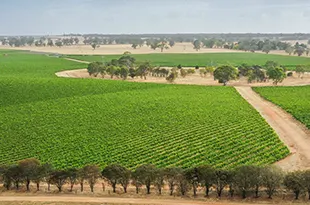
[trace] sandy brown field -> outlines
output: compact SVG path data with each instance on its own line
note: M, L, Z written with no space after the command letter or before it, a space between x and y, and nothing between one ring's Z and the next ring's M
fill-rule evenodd
M119 54L123 54L126 50L134 54L142 54L157 53L161 53L160 49L153 50L145 45L136 49L133 49L130 44L124 44L122 45L102 45L98 48L94 50L90 45L81 45L65 46L60 48L56 47L37 47L33 46L17 47L17 48L6 46L1 46L0 44L0 49L28 50L32 51L41 52L55 53L64 54L73 54L86 55ZM163 51L165 53L211 53L234 52L243 52L241 51L225 49L211 49L203 48L199 51L196 51L191 43L176 43L174 47L168 49Z

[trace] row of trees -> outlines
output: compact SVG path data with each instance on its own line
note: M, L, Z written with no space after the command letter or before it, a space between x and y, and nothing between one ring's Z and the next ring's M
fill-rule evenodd
M115 77L125 80L129 77L133 78L138 77L145 79L149 76L158 77L165 77L167 81L172 82L180 75L184 78L188 75L194 74L198 69L201 76L205 78L207 74L213 75L215 80L226 85L229 81L238 79L240 77L248 77L248 83L259 82L265 82L272 79L274 84L277 84L283 81L286 77L286 70L284 67L273 61L269 61L263 66L255 65L251 66L246 64L243 64L237 67L226 65L220 66L216 68L212 67L208 67L199 69L199 66L196 66L195 69L183 69L181 65L171 69L162 68L153 66L148 62L137 63L135 58L134 58L129 55L124 55L118 59L114 59L106 63L100 62L93 62L89 64L87 70L90 76L94 76L96 77L100 74L103 78L109 74L112 80ZM300 65L296 67L296 72L301 76L307 70L307 66Z
M286 78L286 68L273 61L267 61L264 66L255 65L251 66L246 64L243 64L237 67L225 65L226 66L221 66L215 69L214 74L214 79L219 81L219 83L223 83L225 85L231 80L235 80L240 77L245 76L243 77L248 77L248 83L257 82L265 82L270 79L276 85L281 82ZM301 71L299 72L303 72L305 71Z
M38 47L44 46L42 47L49 46L56 46L60 47L64 45L68 46L73 45L75 45L79 43L79 38L75 37L76 38L60 38L56 40L52 40L51 38L41 37L40 39L36 39L33 37L13 37L9 38L5 38L1 39L1 44L4 45L8 45L12 47L15 47L32 46L34 45Z
M267 54L272 50L282 50L289 54L289 55L294 54L298 54L296 55L300 56L304 54L309 55L310 50L306 44L301 44L297 42L293 47L290 43L278 41L264 40L253 39L251 40L243 40L236 42L228 42L222 39L216 39L212 38L214 39L194 40L193 43L194 49L199 50L203 47L208 48L221 48L237 50L248 51L254 52L257 51L261 51L266 53Z
M71 192L76 184L79 184L81 192L83 192L85 181L90 186L91 192L94 192L94 186L101 178L110 184L114 193L116 192L117 186L121 186L125 194L130 185L134 186L137 194L139 193L142 187L145 187L147 194L150 194L152 186L156 190L158 194L162 194L162 190L166 184L169 188L169 194L173 195L176 190L181 195L186 195L191 189L195 197L199 186L205 188L205 196L209 196L210 188L214 189L218 197L221 197L224 191L228 190L229 195L233 198L236 193L244 198L251 196L259 197L264 190L269 198L282 189L290 190L295 196L297 200L301 193L307 192L310 200L310 171L300 171L285 173L278 167L271 166L263 167L248 165L241 166L234 169L216 169L208 165L185 169L176 167L158 168L150 164L140 165L134 170L130 170L118 164L111 164L107 166L102 170L96 165L88 165L79 169L75 168L71 168L63 170L54 169L50 164L41 164L39 160L31 158L20 161L14 165L1 166L0 172L1 182L8 191L14 187L18 190L23 183L26 187L27 191L30 191L30 183L35 183L38 191L40 188L40 183L44 182L48 184L48 191L50 191L50 184L55 185L61 193L64 184L69 184Z

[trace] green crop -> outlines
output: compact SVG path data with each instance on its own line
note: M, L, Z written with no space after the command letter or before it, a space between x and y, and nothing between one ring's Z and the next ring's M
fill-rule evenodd
M303 64L310 64L310 58L293 56L275 55L270 54L248 53L210 53L188 54L139 54L131 55L139 61L149 61L155 65L162 66L176 66L180 64L183 66L189 66L193 67L197 65L200 66L208 66L231 65L236 66L240 65L244 63L251 65L264 65L268 61L275 61L291 70L295 70L296 65ZM121 55L97 55L91 56L71 55L67 57L91 62L94 61L104 61L106 62L112 59L118 59Z
M0 55L0 147L0 163L11 163L26 158L35 157L44 162L51 162L56 168L79 167L89 164L97 164L101 166L116 162L131 168L144 163L151 163L160 167L172 166L191 167L203 164L208 164L218 167L234 167L241 164L254 164L263 165L272 163L281 159L288 155L289 151L261 116L231 87L218 87L175 85L148 83L138 83L110 80L74 79L57 78L54 74L58 70L81 68L85 65L43 55L16 52L4 57Z
M310 86L300 86L296 87L259 87L253 88L255 91L268 100L276 104L284 109L288 112L292 114L295 118L303 123L309 128L310 128Z

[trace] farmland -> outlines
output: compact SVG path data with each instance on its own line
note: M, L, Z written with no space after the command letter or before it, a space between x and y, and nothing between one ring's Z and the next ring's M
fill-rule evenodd
M275 61L291 70L295 69L296 65L303 64L310 64L310 58L293 56L273 55L262 54L256 53L209 53L187 54L151 54L131 55L139 61L149 61L155 65L160 66L167 66L171 67L176 66L180 64L187 67L212 65L214 66L226 64L237 66L244 63L252 65L264 65L268 61ZM69 55L68 57L80 60L89 61L89 62L96 61L109 61L112 59L121 57L118 55L103 55L105 56L97 55L83 55Z
M299 87L258 87L254 88L255 91L268 100L276 104L284 109L288 112L292 114L295 118L303 123L309 128L310 128L310 102L309 104L310 96L310 86L301 86Z
M144 163L151 163L160 167L173 166L190 167L202 164L208 164L218 167L234 167L241 164L270 164L283 158L289 154L288 150L269 126L255 110L231 87L215 87L171 85L149 83L133 83L120 81L83 79L66 79L56 78L54 72L66 69L83 68L85 65L43 55L15 52L11 52L6 56L1 55L0 100L0 142L1 146L0 155L0 163L9 163L26 158L35 157L44 162L51 162L56 168L75 167L80 167L86 164L94 163L103 166L116 162L131 168Z

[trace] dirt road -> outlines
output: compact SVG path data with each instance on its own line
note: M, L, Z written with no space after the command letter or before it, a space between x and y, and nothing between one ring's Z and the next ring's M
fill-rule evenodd
M280 138L289 148L292 154L285 159L277 163L281 167L285 170L294 170L305 169L310 168L310 134L306 127L296 120L289 114L277 106L270 102L265 100L252 90L251 87L241 86L235 86L236 90L240 93L242 97L248 101L262 116L269 124L273 128Z
M145 205L251 205L255 203L244 203L226 202L198 201L183 199L184 200L178 199L174 200L168 199L160 199L138 198L116 198L112 197L108 198L108 197L104 198L100 197L90 197L68 196L0 196L0 205L2 201L3 202L49 202L53 203L57 202L68 203L77 203L81 204L85 203L87 204L91 203L106 204L115 204L138 205L142 204ZM258 203L263 205L263 203Z

